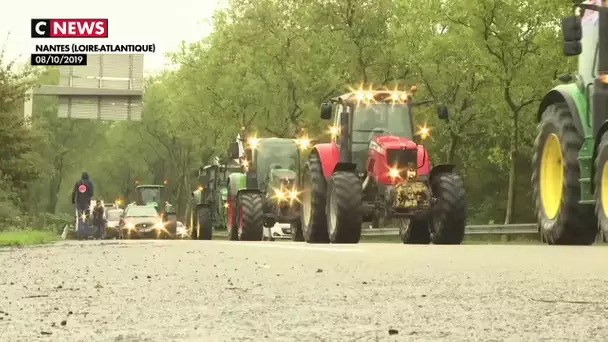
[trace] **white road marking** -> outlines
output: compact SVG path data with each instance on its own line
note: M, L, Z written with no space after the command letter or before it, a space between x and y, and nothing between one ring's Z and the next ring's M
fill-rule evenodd
M370 253L367 251L359 249L355 249L349 248L345 246L345 248L318 246L305 245L305 244L284 245L283 243L264 243L248 242L240 243L238 242L212 241L216 244L225 244L237 246L248 246L253 247L274 248L293 249L302 250L324 251L333 252L341 252L364 253Z

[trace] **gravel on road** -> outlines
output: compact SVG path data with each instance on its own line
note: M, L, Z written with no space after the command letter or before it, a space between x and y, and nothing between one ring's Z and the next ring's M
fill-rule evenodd
M0 341L382 341L386 340L461 341L605 341L608 335L608 247L517 246L513 245L409 246L396 244L314 245L299 243L166 240L159 241L67 242L50 246L0 249Z

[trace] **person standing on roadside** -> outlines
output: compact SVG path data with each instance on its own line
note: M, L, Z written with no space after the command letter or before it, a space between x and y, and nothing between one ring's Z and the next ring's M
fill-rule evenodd
M77 214L80 216L84 213L88 213L91 205L91 200L94 194L94 187L91 181L87 172L83 172L80 179L75 183L72 194L72 204L76 205Z

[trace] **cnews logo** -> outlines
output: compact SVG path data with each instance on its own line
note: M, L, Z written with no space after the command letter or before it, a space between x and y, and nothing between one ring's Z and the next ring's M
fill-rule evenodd
M108 19L31 19L31 38L108 38Z

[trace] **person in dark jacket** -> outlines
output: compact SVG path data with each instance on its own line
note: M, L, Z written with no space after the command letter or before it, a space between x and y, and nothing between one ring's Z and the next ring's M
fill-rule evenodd
M85 211L90 208L91 200L94 195L94 188L93 184L90 180L87 172L83 172L80 180L75 183L72 194L72 204L76 205L78 210Z
M95 236L98 239L102 239L105 228L105 221L104 217L105 209L102 204L100 200L97 200L96 203L95 207L93 209L93 225L96 227Z

